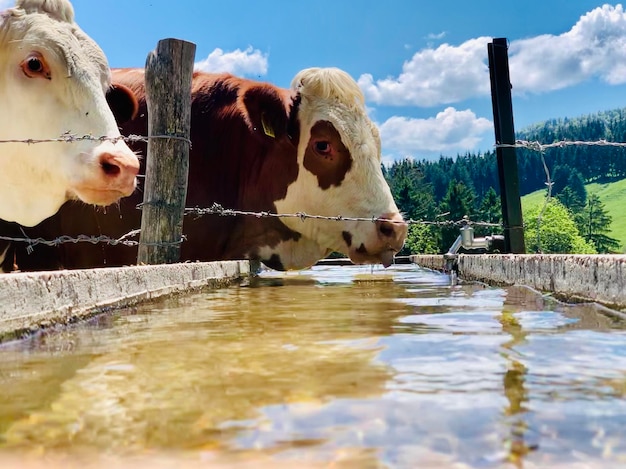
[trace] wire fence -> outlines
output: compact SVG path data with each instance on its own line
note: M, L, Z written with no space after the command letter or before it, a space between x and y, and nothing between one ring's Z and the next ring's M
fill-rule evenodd
M321 220L339 222L385 222L393 224L414 225L423 225L439 227L462 227L466 226L494 228L501 230L505 229L504 224L470 220L466 217L459 220L420 220L410 219L401 221L378 217L354 217L346 215L326 216L302 212L290 213L276 213L268 211L257 212L226 208L214 202L210 207L185 207L185 216L201 217L211 215L232 217L247 216L258 218L296 218L302 220ZM137 237L141 231L138 227L118 238L102 235L79 235L75 237L63 235L53 239L46 239L28 236L23 232L23 236L0 236L1 241L26 243L30 253L36 245L55 246L71 243L107 244L113 246L122 246L137 247L141 242L130 238ZM550 172L544 156L546 150L553 148L563 148L571 146L599 146L626 147L626 143L603 140L589 141L575 141L565 140L548 143L524 140L516 140L515 144L495 144L494 148L520 148L539 152L546 176L547 195L538 219L537 230L539 234L543 215L552 195L552 181ZM174 135L158 135L144 136L135 134L112 137L108 136L78 135L67 132L56 138L34 139L0 139L0 144L9 143L38 144L43 143L71 143L85 141L106 142L148 143L150 139L172 139L185 141L191 146L192 142L187 138ZM163 243L150 243L150 245L165 245L180 244L187 238L183 235L179 241ZM136 208L140 209L143 204L139 204Z
M537 141L516 140L515 144L498 144L494 145L494 148L523 148L542 153L551 148L563 148L573 146L601 146L622 147L626 147L626 143L622 142L613 142L605 140L587 141L576 141L564 140L546 144L541 143Z
M445 227L460 227L469 225L496 228L501 229L503 224L476 221L472 221L465 218L458 220L417 220L411 219L401 221L379 217L355 217L344 215L329 216L313 214L308 214L304 212L288 213L275 213L267 211L248 211L226 208L214 202L210 207L193 207L185 208L185 216L201 217L211 215L234 217L241 216L248 216L258 218L296 218L302 221L309 220L321 220L339 222L385 222L393 224L412 225L416 224ZM111 237L106 235L79 235L75 237L64 235L51 239L45 239L38 237L30 237L22 230L23 236L0 236L0 241L27 243L27 252L32 253L35 246L42 245L54 247L64 244L74 244L83 243L135 247L141 243L132 239L140 234L141 230L137 228L118 238ZM161 135L143 136L134 134L116 137L87 135L78 135L67 132L56 138L34 139L0 139L0 144L9 143L37 144L44 143L72 143L84 141L91 141L100 142L109 141L113 143L124 141L128 143L146 143L151 139L176 139L185 141L192 145L189 139L177 136L167 135ZM149 245L166 245L179 244L185 241L185 235L179 241L164 243L153 243ZM136 208L141 209L143 204L139 204ZM145 177L144 174L137 177Z
M384 222L403 225L412 225L416 224L445 227L479 226L497 228L503 228L501 223L475 222L464 218L456 221L448 220L437 221L417 220L410 219L401 221L378 217L362 217L309 215L303 212L291 213L276 213L264 211L258 212L237 210L224 208L215 202L211 207L207 208L194 207L185 209L185 216L203 217L208 215L227 216L248 216L258 218L296 218L302 221L309 220L323 220L337 222ZM55 247L64 244L73 244L84 243L134 247L139 246L140 242L129 238L137 237L140 233L141 229L134 229L118 238L114 238L104 235L79 235L75 237L63 235L53 239L32 238L22 231L23 237L4 236L0 235L1 241L28 243L27 251L32 254L34 246L41 245ZM183 235L180 240L172 242L140 244L155 246L167 246L184 242L187 238Z

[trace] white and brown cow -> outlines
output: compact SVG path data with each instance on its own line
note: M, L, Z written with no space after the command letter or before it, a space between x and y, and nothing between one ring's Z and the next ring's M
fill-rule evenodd
M17 0L16 6L0 13L0 142L0 172L0 219L31 226L54 214L66 200L77 199L90 204L108 205L134 192L139 165L137 157L123 141L93 141L38 143L6 143L7 140L46 140L58 138L67 133L79 136L120 137L119 130L104 95L110 85L110 71L104 54L95 42L75 24L73 6L66 0Z
M381 263L387 267L403 245L407 230L381 171L381 144L378 131L367 115L362 94L355 81L346 73L334 68L325 69L313 68L296 74L291 90L226 74L195 73L193 77L190 166L187 207L209 207L215 202L226 208L256 212L293 213L299 212L330 217L366 217L368 221L334 221L317 219L236 217L214 215L186 217L183 228L186 239L182 245L182 259L207 261L244 258L259 259L269 267L280 270L306 268L333 251L345 253L356 263ZM28 235L48 238L63 235L105 235L119 237L140 226L140 211L135 208L143 199L137 193L105 211L74 204L66 204L57 215ZM125 246L66 244L55 251L36 246L33 254L18 256L18 264L21 269L36 270L58 267L75 268L136 264L136 250ZM140 69L113 70L113 83L132 89L139 101L139 112L136 118L121 123L124 134L147 135L144 71ZM146 151L144 143L137 150Z

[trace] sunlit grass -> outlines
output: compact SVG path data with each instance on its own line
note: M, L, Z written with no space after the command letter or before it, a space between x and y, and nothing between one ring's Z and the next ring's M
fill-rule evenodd
M626 179L615 182L603 184L594 183L585 185L588 194L597 194L604 205L606 211L612 218L611 230L607 235L618 240L622 246L622 251L626 250L626 215L625 211L626 201ZM546 196L546 190L539 190L522 197L522 208L542 203Z

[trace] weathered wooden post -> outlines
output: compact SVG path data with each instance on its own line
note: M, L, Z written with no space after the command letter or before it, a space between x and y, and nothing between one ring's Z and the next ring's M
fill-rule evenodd
M159 42L155 50L148 55L145 68L146 98L148 113L148 133L149 139L147 149L146 174L138 255L137 264L158 264L179 262L180 258L180 250L189 166L190 133L191 121L191 86L196 45L192 43L175 39L164 39Z
M508 253L525 253L524 233L519 186L518 168L515 146L515 138L508 57L508 46L506 38L495 38L488 46L488 54L494 121L494 127L496 143L510 145L510 147L497 146L496 150L504 228L505 248Z

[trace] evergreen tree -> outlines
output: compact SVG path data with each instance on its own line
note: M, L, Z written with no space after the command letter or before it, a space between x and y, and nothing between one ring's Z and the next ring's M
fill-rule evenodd
M569 209L571 213L580 213L585 206L585 203L581 199L577 193L570 187L566 186L556 197L563 205Z
M567 165L559 165L554 168L551 177L552 183L552 187L551 196L557 196L568 184L569 177L572 172L572 168Z
M426 183L422 171L418 164L407 160L394 165L389 172L392 176L389 181L391 190L395 200L400 210L406 218L417 220L431 220L435 217L436 205L431 184Z
M502 224L502 211L500 198L496 193L494 188L490 186L483 199L477 213L477 221L489 223ZM502 230L497 228L478 226L475 229L475 236L482 236L494 234L500 234Z
M414 209L416 194L412 184L407 176L401 176L393 180L392 189L392 194L397 205L400 211L410 217L412 216Z
M441 213L446 213L445 219L452 221L460 221L467 215L471 220L474 213L474 206L475 196L472 190L461 182L451 181L445 196L441 204L440 209ZM442 228L441 243L440 248L442 252L447 252L460 233L460 226L447 226Z
M584 230L585 218L583 213L585 208L585 203L580 198L578 194L569 186L566 186L556 197L569 211L576 225L579 229L579 233L583 234ZM586 189L585 191L585 197L586 195Z
M583 214L584 218L583 230L583 236L586 240L594 245L597 251L601 253L616 252L620 249L620 245L617 239L609 237L606 233L610 232L610 226L612 222L612 218L607 214L603 204L597 194L591 194L589 198Z
M583 206L587 203L587 192L585 186L585 182L580 172L574 169L569 176L567 182L567 187L571 189L573 193L577 196Z

